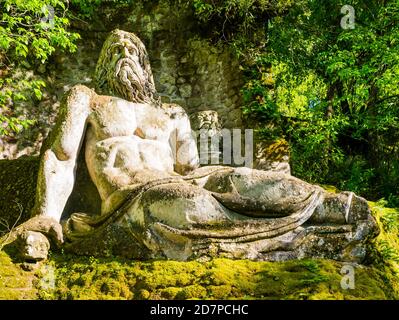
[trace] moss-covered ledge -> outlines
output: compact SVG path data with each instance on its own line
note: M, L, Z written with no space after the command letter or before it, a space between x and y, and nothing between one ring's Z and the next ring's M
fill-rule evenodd
M188 262L163 261L143 262L126 262L115 260L78 259L74 258L55 257L50 264L55 268L58 280L55 290L48 290L40 291L40 296L45 298L66 299L393 299L395 295L390 286L385 283L383 274L373 268L362 266L355 267L356 275L356 284L354 290L343 290L340 285L342 277L341 272L342 264L334 261L326 260L307 260L280 262L276 263L268 262L258 262L243 260L236 261L224 259L217 259L207 262L192 261Z
M383 272L370 266L355 266L355 289L342 289L340 284L342 277L341 273L342 263L329 260L296 260L284 262L258 262L243 260L236 261L224 259L217 259L207 262L189 261L191 262L157 261L140 262L115 259L97 259L64 255L54 255L48 263L34 272L23 271L2 252L0 256L1 265L0 272L0 299L22 299L26 298L53 299L394 299L398 297ZM54 287L51 285L52 273L55 277Z

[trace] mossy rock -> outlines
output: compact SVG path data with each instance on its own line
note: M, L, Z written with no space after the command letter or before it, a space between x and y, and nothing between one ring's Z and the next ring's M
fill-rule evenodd
M383 274L384 280L391 288L393 292L399 293L399 208L385 208L385 201L380 201L378 202L369 202L373 214L380 228L380 234L370 243L369 250L369 255L365 263L371 264Z
M34 281L37 279L33 271L28 272L21 269L20 265L14 264L10 257L6 254L0 250L0 300L11 300L34 299L38 299L38 291L34 285Z
M341 288L342 268L345 264L336 261L319 259L294 260L283 262L260 262L243 260L216 259L208 261L195 261L183 262L159 260L155 261L131 261L113 257L103 258L82 257L58 253L53 253L48 261L37 271L23 271L20 264L14 263L6 253L0 251L0 299L189 299L343 299L347 300L358 299L399 299L399 263L397 256L399 249L399 210L391 208L386 208L380 203L370 203L374 215L381 229L380 235L371 243L366 265L353 265L355 272L355 289L345 289ZM54 280L53 286L43 286L43 280L49 275L42 271L50 270Z
M299 299L303 300L318 299L398 299L398 293L390 281L395 281L392 277L390 280L383 271L372 266L355 265L355 289L342 289L341 284L343 263L329 260L295 260L283 262L259 262L243 260L216 259L205 262L194 261L186 262L164 261L149 261L145 262L121 260L116 258L98 259L59 254L53 255L47 263L44 270L53 270L54 286L41 286L46 273L22 271L18 264L13 263L4 252L0 254L1 263L0 274L0 299L29 299L37 297L41 299L191 299Z
M39 157L22 157L15 160L0 160L0 219L2 223L0 223L0 235L12 227L16 222L19 224L29 219L34 204L37 176L39 168Z
M261 140L256 142L259 143L262 148L262 153L265 158L266 159L270 161L284 161L284 157L288 157L289 159L290 154L289 149L289 145L287 141L281 138L280 139L267 141Z

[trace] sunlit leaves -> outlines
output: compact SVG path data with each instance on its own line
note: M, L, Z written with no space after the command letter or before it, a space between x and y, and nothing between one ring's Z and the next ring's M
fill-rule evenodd
M66 31L70 21L65 17L66 9L64 1L58 0L0 0L0 73L7 74L9 78L1 79L0 84L0 134L11 134L19 131L34 123L30 120L24 120L14 116L12 107L15 102L27 100L31 95L39 101L42 97L41 89L45 84L39 81L15 80L11 81L12 70L26 61L45 63L52 54L58 49L74 52L76 48L75 41L79 38L78 34Z
M308 0L298 2L288 10L287 15L274 18L268 23L267 46L259 50L256 62L246 74L250 80L244 91L247 102L245 109L246 114L258 119L273 120L280 128L279 133L289 139L292 150L292 161L294 173L304 178L320 182L339 183L342 187L361 192L371 192L368 196L380 193L387 196L396 192L390 186L399 184L399 15L399 3L394 0L384 2L356 0L345 3L353 6L356 12L355 29L345 30L340 27L342 3L338 0L325 2ZM262 70L261 65L267 66L273 71L273 87L261 81L269 71ZM266 122L263 131L277 130ZM287 117L283 122L281 117Z

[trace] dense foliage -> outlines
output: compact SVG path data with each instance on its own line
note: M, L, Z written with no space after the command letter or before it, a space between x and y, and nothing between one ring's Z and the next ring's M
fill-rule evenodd
M299 90L286 101L285 108L302 121L289 123L281 126L293 146L294 168L298 174L316 180L320 179L338 184L343 188L352 190L368 196L383 195L393 200L398 194L399 160L398 156L399 110L395 107L398 102L399 64L398 28L399 6L398 1L353 1L356 14L356 23L353 30L340 28L340 3L330 2L322 7L314 2L309 2L307 7L303 6L284 18L272 24L270 32L270 49L269 62L274 65L282 64L287 68L276 80L277 92L270 99L279 105L281 93ZM295 23L298 27L293 29L290 23ZM299 99L296 104L294 99Z
M314 182L333 183L344 189L352 190L370 198L386 197L393 204L398 204L399 186L399 107L399 4L396 0L392 1L375 0L371 1L356 0L352 1L324 1L304 0L284 3L286 7L273 2L277 6L271 11L269 1L203 1L196 2L197 14L205 20L217 15L223 22L223 28L237 31L226 40L237 48L244 61L243 65L247 75L247 83L243 91L246 102L244 111L249 117L257 120L261 134L266 138L285 137L290 143L292 154L292 166L295 175ZM264 32L264 39L254 38L244 32L248 23L252 25L252 34L256 34L256 27ZM239 23L230 21L233 11L237 17L248 17ZM350 5L354 8L353 17L349 11L344 5ZM213 32L227 34L222 28ZM353 26L346 27L348 22L353 22Z
M23 76L17 73L23 68L29 69L45 62L57 49L75 51L76 47L74 43L79 36L66 30L70 20L66 17L67 8L63 0L0 0L0 125L0 135L6 134L10 135L33 123L34 119L20 118L14 104L32 97L40 101L42 94L41 88L45 86L44 82L40 80L28 79L26 69Z

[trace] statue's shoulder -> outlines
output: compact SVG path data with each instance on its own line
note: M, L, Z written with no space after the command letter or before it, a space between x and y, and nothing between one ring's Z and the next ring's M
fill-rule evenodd
M186 112L184 108L181 106L176 104L170 103L163 103L162 105L162 109L172 118L180 117L178 118L184 117L188 117Z
M94 90L84 85L79 84L72 87L67 91L64 94L61 101L61 111L63 108L66 113L70 109L78 109L82 107L91 107L92 101L97 95Z
M74 96L78 95L82 95L95 96L97 95L94 90L84 85L78 84L79 85L75 85L68 90L65 94L66 97Z

